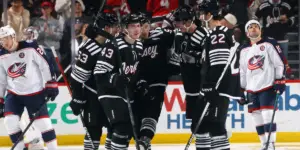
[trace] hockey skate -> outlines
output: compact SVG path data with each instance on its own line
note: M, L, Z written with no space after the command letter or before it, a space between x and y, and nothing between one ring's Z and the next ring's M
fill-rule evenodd
M34 139L28 143L28 145L27 149L30 150L44 150L44 143L42 139L40 138L36 138Z
M140 138L139 142L139 146L140 150L151 150L151 143L150 145L151 139L145 136L144 136Z
M266 145L265 143L263 147L261 150L275 150L275 145L273 141L271 144L270 142L267 148Z

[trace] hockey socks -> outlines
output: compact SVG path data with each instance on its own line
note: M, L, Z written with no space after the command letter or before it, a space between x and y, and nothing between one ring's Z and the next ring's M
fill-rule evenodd
M84 150L94 150L99 148L100 140L100 139L102 135L102 128L98 127L87 127L88 133L89 131L90 139L87 134L85 135L84 142ZM95 148L92 147L94 146ZM92 142L91 140L92 138Z
M12 142L12 143L16 143L19 137L22 133L22 131L19 124L20 117L16 115L7 115L9 116L5 116L4 121L5 126ZM23 139L16 145L15 149L17 150L21 150L25 148L25 145Z
M259 137L261 143L263 146L265 142L266 143L267 140L265 135L264 122L262 115L260 110L255 110L257 111L254 111L251 113L254 123L256 127L257 133Z
M111 150L127 150L129 145L129 136L127 135L122 135L114 132L112 136L111 146Z
M142 125L141 123L140 134L142 136L140 137L145 136L151 139L153 138L156 131L156 129L157 121L155 119L151 118L145 118L143 119L142 120Z
M211 150L228 150L230 149L230 145L228 139L226 135L222 135L220 136L213 136L211 139Z
M269 143L275 143L276 141L276 136L277 126L275 122L275 118L274 117L274 121L271 126L271 122L271 121L273 113L273 110L269 109L264 109L266 110L262 110L261 112L264 122L264 127L266 139L267 140L269 135L270 127L271 127L271 134L270 138Z
M105 142L105 146L106 150L111 150L112 149L111 146L112 133L112 129L111 128L107 128L108 132L107 133L106 141Z
M55 150L57 149L57 144L56 135L54 130L52 126L50 118L40 118L42 119L38 119L34 121L35 126L41 131L42 135L42 137L44 141L45 142L48 149Z
M211 146L211 138L209 133L204 133L206 134L197 134L195 135L196 139L195 146L196 144L196 150L210 150Z

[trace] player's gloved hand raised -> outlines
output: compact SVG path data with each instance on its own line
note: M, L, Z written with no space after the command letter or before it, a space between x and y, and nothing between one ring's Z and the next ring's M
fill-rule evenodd
M273 87L277 93L277 91L278 91L280 95L285 91L286 86L285 82L286 83L284 78L280 79L278 79L274 81L274 83Z
M58 86L57 82L53 80L49 81L48 81L45 86L45 94L47 95L45 95L48 99L49 97L51 101L54 101L56 97L59 93Z
M112 75L111 80L112 78L111 82L115 88L116 87L119 88L123 90L126 86L128 86L130 81L129 78L124 75L116 73Z
M216 84L215 86L215 83L205 83L207 84L203 84L201 90L201 91L204 95L205 99L209 101L215 100L219 94L217 90L215 88Z
M72 99L71 103L70 101L70 106L72 110L74 115L77 116L81 113L83 109L85 104L86 104L86 100L79 99L73 98Z
M2 98L0 98L0 118L4 117L4 99Z

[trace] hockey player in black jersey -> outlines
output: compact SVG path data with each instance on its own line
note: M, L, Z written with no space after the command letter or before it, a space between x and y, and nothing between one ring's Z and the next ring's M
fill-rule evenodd
M221 26L219 12L218 2L214 0L207 2L205 0L202 7L205 13L203 18L209 28L209 33L204 46L202 68L202 77L201 91L204 95L204 97L200 97L196 104L198 112L194 111L195 115L193 115L192 126L194 127L202 113L206 114L200 125L199 130L195 131L196 135L196 146L197 150L208 150L212 149L229 150L230 146L226 132L225 126L229 103L229 98L240 99L241 92L240 92L238 63L236 62L237 58L235 52L238 45L234 45L232 35L228 32L228 28L224 26ZM203 112L207 102L211 103L207 111L208 112Z
M102 13L97 21L96 26L88 25L86 32L86 36L84 40L84 44L79 48L77 61L71 74L70 84L72 88L72 100L70 106L72 110L74 115L79 115L83 110L83 120L90 135L94 146L98 149L102 132L102 128L108 124L108 122L103 110L98 99L96 86L93 71L97 61L98 55L103 51L103 46L108 38L110 38L114 36L116 30L117 20L115 16L110 14L106 14ZM84 150L92 149L91 142L87 134L84 139Z
M138 68L139 76L138 80L137 101L140 110L139 113L141 124L139 136L140 136L140 149L145 150L150 149L150 142L154 136L156 129L157 122L160 115L162 106L164 99L164 94L166 87L168 83L168 79L170 75L175 74L179 72L179 59L174 58L174 54L172 49L174 41L175 34L176 33L172 30L161 28L157 28L154 30L149 31L150 21L146 15L141 15L142 28L142 32L141 36L143 44L144 49L140 60ZM148 93L144 93L145 90Z
M98 58L96 66L94 72L95 77L97 86L98 98L107 118L112 129L111 149L116 150L123 150L128 149L129 142L133 134L133 130L130 118L132 114L129 111L127 102L133 103L133 90L136 89L136 81L135 77L139 61L138 61L142 51L143 51L143 43L139 40L141 32L141 28L140 19L137 14L129 14L122 19L123 29L124 35L116 38L116 43L110 42L106 44ZM129 99L127 99L126 91ZM123 69L122 73L120 70Z

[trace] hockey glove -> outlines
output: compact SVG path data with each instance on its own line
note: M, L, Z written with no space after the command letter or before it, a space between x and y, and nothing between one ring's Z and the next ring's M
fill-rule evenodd
M0 118L4 117L4 99L2 98L0 98Z
M130 80L124 75L115 73L115 75L114 73L111 77L111 81L110 81L115 88L116 86L116 88L124 90L125 87L129 85Z
M50 81L49 81L46 83L45 90L46 95L45 95L48 99L49 97L51 101L54 101L56 97L59 93L58 86L57 82L53 80L52 80Z
M247 105L249 102L244 93L244 90L242 90L241 93L241 99L237 100L237 102L241 105Z
M206 83L208 84L203 84L201 90L202 93L204 93L204 96L206 100L211 101L216 99L219 94L217 90L215 88L216 85L213 83Z
M137 92L142 96L146 96L147 95L149 90L149 87L148 83L144 80L139 80L136 84L136 92Z
M86 100L81 100L73 98L71 102L70 101L70 106L72 110L74 115L77 116L81 113L83 109L85 104L86 104Z
M278 91L280 95L284 92L286 87L285 83L285 79L283 78L281 79L279 79L275 80L273 87L277 93L277 91Z

